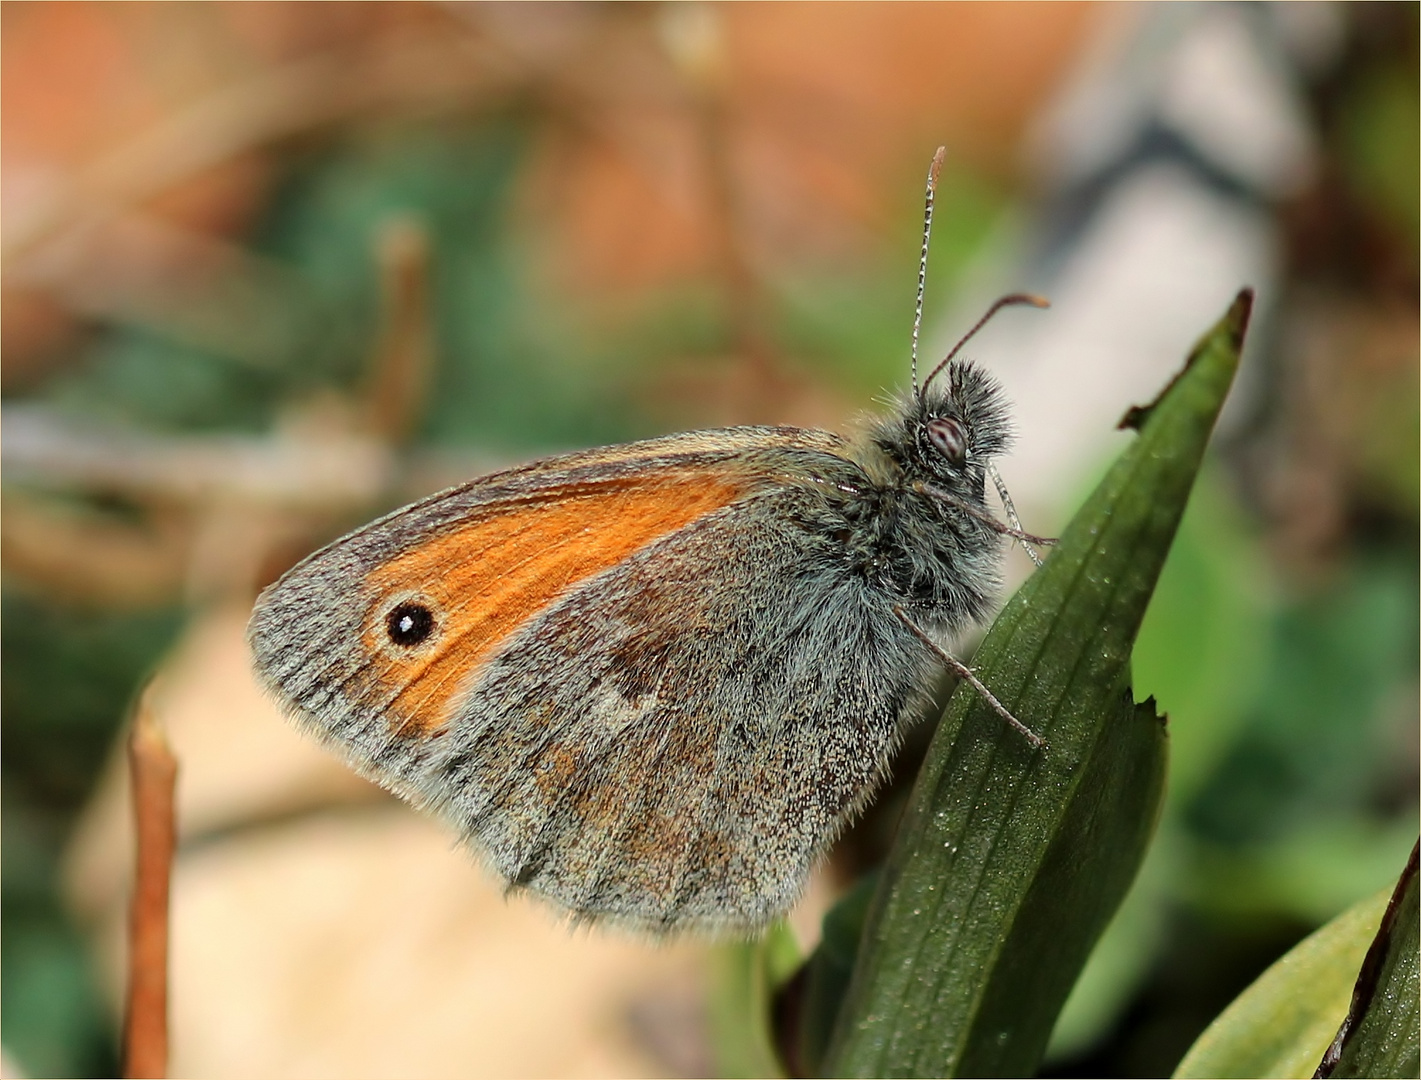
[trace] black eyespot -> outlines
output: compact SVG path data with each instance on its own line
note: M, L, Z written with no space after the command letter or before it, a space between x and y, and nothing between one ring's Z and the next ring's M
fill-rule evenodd
M435 627L435 620L432 611L425 605L417 601L407 601L398 605L388 613L386 620L386 628L389 639L396 645L411 647L421 644L431 635Z
M951 462L955 464L962 464L965 460L967 452L967 441L965 429L960 421L950 418L934 418L925 425L930 443Z

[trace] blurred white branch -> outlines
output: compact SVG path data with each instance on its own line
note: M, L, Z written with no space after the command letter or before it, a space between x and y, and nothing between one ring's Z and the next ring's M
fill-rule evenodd
M195 503L236 500L308 511L339 511L372 503L393 486L396 465L391 451L376 439L354 435L248 437L228 435L149 435L113 427L79 426L44 407L9 405L0 410L0 455L5 483Z

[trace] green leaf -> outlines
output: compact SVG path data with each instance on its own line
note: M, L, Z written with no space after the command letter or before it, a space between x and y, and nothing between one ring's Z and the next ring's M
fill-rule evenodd
M1206 1029L1178 1066L1175 1078L1416 1076L1418 1072L1418 928L1416 848L1398 885L1360 902L1315 932L1268 969Z
M1016 594L975 655L979 676L1015 714L1047 737L1048 747L1036 751L965 686L955 694L933 741L868 915L857 961L822 1071L830 1075L1033 1075L1039 1064L1058 1012L1098 936L1127 890L1143 855L1161 803L1167 742L1151 701L1136 706L1130 691L1130 652L1236 366L1252 298L1245 290L1155 404L1126 415L1140 434L1074 518L1043 568Z
M1417 1077L1421 1070L1421 983L1417 980L1421 948L1418 902L1418 847L1413 847L1411 857L1380 921L1380 927L1363 962L1353 990L1350 1010L1315 1074L1321 1077Z
M775 990L792 974L802 959L797 941L786 923L782 921L773 924L761 939L724 945L719 950L717 975L708 1013L716 1057L716 1073L723 1078L784 1076L770 1026L771 1006Z
M818 1076L837 1016L852 975L863 925L879 879L878 871L870 871L823 917L820 943L802 969L797 1012L790 1036L795 1047L797 1075Z
M1239 738L1268 666L1275 598L1261 542L1232 495L1221 468L1205 459L1132 651L1133 684L1148 688L1170 715L1167 799L1158 829L1131 891L1094 949L1053 1030L1046 1063L1079 1056L1101 1041L1139 990L1163 947L1171 905L1191 871L1191 839L1178 817ZM1352 882L1341 900L1325 910L1317 922L1325 921L1355 899L1362 887ZM1390 879L1397 860L1389 855L1377 885Z
M1356 974L1385 911L1389 889L1353 906L1297 945L1257 979L1201 1035L1173 1073L1176 1078L1310 1077L1346 1014Z

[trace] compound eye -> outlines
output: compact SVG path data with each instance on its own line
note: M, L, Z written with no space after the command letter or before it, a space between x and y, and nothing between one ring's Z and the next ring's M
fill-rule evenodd
M393 644L407 648L412 648L421 644L428 639L435 629L435 617L429 607L417 601L405 601L390 611L386 617L385 627L388 638Z
M966 432L961 422L952 418L934 418L926 424L929 442L953 464L962 464L965 460L967 452Z

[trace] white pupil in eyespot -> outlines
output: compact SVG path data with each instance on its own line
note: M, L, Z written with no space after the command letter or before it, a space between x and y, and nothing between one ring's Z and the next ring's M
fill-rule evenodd
M386 632L391 642L399 646L412 647L426 641L436 629L434 617L429 607L418 601L407 601L400 604L388 613L385 622Z

